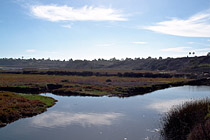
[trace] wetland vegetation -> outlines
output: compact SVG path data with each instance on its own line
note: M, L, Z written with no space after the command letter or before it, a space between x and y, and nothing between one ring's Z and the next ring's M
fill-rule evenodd
M168 140L209 140L210 136L210 99L208 98L206 99L205 99L194 101L187 102L181 105L177 106L173 108L167 113L166 114L162 121L163 125L162 131L161 131L163 139Z
M145 76L140 77L132 76L127 77L121 76L116 75L106 72L107 76L102 75L98 76L93 75L89 76L89 75L85 76L75 75L62 75L54 73L52 76L52 74L48 75L46 71L45 74L32 74L18 73L13 71L13 73L0 73L0 90L24 93L33 93L35 94L47 92L51 92L55 94L70 96L72 95L89 96L111 96L126 97L135 95L144 94L155 90L160 89L166 88L172 86L179 86L184 85L193 80L194 79L185 78L185 75L181 76L177 76L173 74L150 73L146 73L138 72L139 73L130 72L129 71L130 75L156 75L151 77ZM129 75L126 72L121 75Z
M55 104L56 100L50 97L47 97L39 95L27 95L10 92L4 91L0 91L0 126L2 127L7 125L7 124L17 120L21 118L30 117L44 112L47 108L52 106Z

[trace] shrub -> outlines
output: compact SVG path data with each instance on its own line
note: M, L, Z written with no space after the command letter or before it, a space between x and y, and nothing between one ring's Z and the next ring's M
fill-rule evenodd
M194 137L196 137L199 135L193 135L193 131L194 133L196 130L196 128L200 128L198 133L198 134L202 134L200 131L202 131L201 126L201 124L205 124L207 123L205 119L206 116L209 112L208 107L210 103L210 100L208 99L204 99L202 100L187 102L185 104L177 106L169 111L162 120L162 127L163 127L161 132L162 138L168 140L168 139L173 140L186 140L188 136L188 138L190 140Z

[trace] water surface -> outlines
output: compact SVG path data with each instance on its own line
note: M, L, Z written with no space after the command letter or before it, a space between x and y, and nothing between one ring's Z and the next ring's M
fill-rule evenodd
M210 87L204 86L182 86L184 87L167 88L169 89L160 90L147 94L127 98L109 97L69 97L59 96L48 93L43 95L50 96L58 100L56 105L48 109L48 111L42 114L29 118L22 119L8 125L6 127L0 128L0 139L3 140L71 140L140 140L159 139L159 135L160 119L166 111L170 109L173 105L177 105L189 100L204 98L210 96Z

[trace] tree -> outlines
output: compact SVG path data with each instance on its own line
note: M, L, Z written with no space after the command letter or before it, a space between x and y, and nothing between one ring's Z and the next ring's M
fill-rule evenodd
M150 57L149 55L147 59L152 59L151 55Z
M114 57L115 58L111 58L110 61L114 61L118 60Z

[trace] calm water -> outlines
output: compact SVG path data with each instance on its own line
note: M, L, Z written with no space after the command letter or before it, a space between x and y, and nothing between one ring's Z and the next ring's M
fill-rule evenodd
M174 105L177 105L186 101L194 99L198 99L206 97L210 97L210 87L204 86L184 86L180 87L170 88L153 92L145 95L126 98L108 97L65 97L48 94L44 94L42 95L50 96L58 100L56 105L48 109L48 111L44 113L31 118L22 119L10 124L3 128L0 128L0 140L149 140L150 138L155 140L159 138L158 132L160 125L159 121L165 112Z

